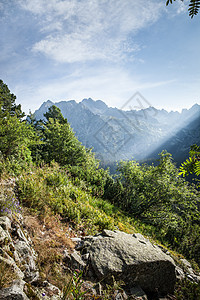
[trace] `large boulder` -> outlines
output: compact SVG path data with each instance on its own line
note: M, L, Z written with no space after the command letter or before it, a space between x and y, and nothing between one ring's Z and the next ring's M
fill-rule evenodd
M175 271L175 265L173 260L170 256L165 254L161 249L154 245L140 234L127 234L123 232L104 230L102 234L92 237L86 238L83 246L90 255L90 263L96 275L100 280L104 279L108 281L113 276L117 279L121 279L131 287L132 286L139 285L146 293L153 293L157 292L161 294L173 293L176 278Z

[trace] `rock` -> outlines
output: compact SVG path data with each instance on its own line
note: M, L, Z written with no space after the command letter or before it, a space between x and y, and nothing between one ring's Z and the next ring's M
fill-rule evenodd
M47 281L45 281L41 284L43 285L39 288L35 287L34 290L35 293L39 299L43 299L58 300L62 299L62 294L61 290L57 287L53 285Z
M15 248L19 256L21 264L23 264L25 270L24 271L25 278L24 279L29 282L32 282L38 279L39 275L39 273L38 273L35 261L36 258L30 246L24 241L19 241L15 244Z
M195 274L195 272L192 267L190 263L185 259L181 259L180 261L182 262L183 266L183 270L182 270L186 275L187 279L188 279L193 282L197 282L196 283L200 282L200 276L199 276L200 274Z
M64 250L63 253L64 253L63 260L65 262L73 269L77 269L82 270L85 268L86 264L81 257L77 251L75 250L71 253L70 253L66 250Z
M26 236L24 232L19 225L16 230L16 232L18 236L19 240L24 241L27 245L31 245L32 243L32 242L29 236Z
M142 290L140 286L134 286L136 287L132 287L130 290L131 296L132 294L132 299L139 300L148 300L147 296L143 290Z
M0 245L4 245L6 242L7 240L8 242L8 235L6 231L0 226Z
M72 240L72 241L76 243L81 242L81 238L75 237L70 239Z
M87 254L84 254L80 257L85 261L87 261L89 258L89 253L85 253Z
M192 268L191 264L185 259L180 259L180 260L182 263L184 267L188 268Z
M128 298L127 294L123 291L115 290L113 297L115 300L127 300Z
M86 246L90 256L90 264L99 280L104 279L108 281L113 275L117 280L122 280L130 286L139 285L146 293L158 291L162 294L173 293L176 278L175 273L175 265L173 259L164 253L156 246L149 242L149 240L138 234L127 234L123 232L104 230L103 233L90 240L90 246L88 249L88 240L86 240Z
M86 264L82 259L78 253L77 251L73 251L75 252L71 253L70 258L71 256L71 264L74 269L78 269L83 270L85 268Z
M184 279L185 278L185 274L184 271L179 267L177 265L175 270L176 272L176 278L180 279Z
M2 257L0 254L0 263L1 261L3 262L9 266L13 269L13 271L19 279L24 279L24 275L23 273L12 258L7 255L8 258Z
M11 287L0 290L0 300L27 300L29 299L23 291L25 282L22 280L15 280L12 285Z
M92 282L88 281L84 281L82 284L83 289L89 293L91 295L92 293L93 297L94 298L98 298L94 296L97 296L97 293L94 287L94 284Z
M0 226L5 230L9 231L11 228L11 223L10 219L6 216L2 216L1 218L0 216Z

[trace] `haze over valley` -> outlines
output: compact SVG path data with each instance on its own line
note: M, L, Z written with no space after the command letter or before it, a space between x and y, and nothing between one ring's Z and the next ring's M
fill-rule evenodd
M200 105L196 104L189 109L184 109L180 112L167 112L165 109L159 110L153 107L149 107L137 110L125 110L136 105L136 97L128 102L123 110L110 107L100 100L95 101L90 98L84 99L78 103L74 100L57 102L55 103L49 100L43 103L39 109L35 111L34 115L37 120L44 119L44 115L52 105L56 105L61 111L63 115L67 119L74 131L76 136L82 143L85 147L92 148L98 158L105 163L110 163L121 160L128 160L132 159L142 161L146 160L157 159L159 154L162 150L166 150L172 154L175 161L179 163L186 159L191 145L200 143ZM138 94L138 99L143 100L142 95Z

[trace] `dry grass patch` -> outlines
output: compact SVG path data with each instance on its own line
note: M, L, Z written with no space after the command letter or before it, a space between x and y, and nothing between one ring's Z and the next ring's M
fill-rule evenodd
M49 213L40 220L37 216L31 215L24 215L24 221L25 227L31 237L35 251L37 252L38 257L37 262L40 274L42 280L47 280L60 288L62 288L64 278L69 279L70 270L63 264L63 251L66 249L71 252L74 247L74 243L65 235L68 233L68 226L61 223L59 216L55 216Z
M0 261L0 289L8 287L12 284L13 280L17 279L17 275L14 272L13 268L5 262L4 261Z

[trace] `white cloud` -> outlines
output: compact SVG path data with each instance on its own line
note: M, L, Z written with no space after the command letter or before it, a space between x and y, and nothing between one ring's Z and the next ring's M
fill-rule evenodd
M132 39L131 35L135 33L142 28L156 21L160 14L163 4L153 0L149 1L143 0L137 0L133 1L127 0L81 0L62 1L58 0L38 0L34 1L30 0L20 0L20 4L22 8L36 15L40 21L41 31L48 34L44 37L33 46L33 51L42 53L51 58L59 62L70 62L68 63L99 59L115 61L119 59L125 59L125 56L133 54L139 49L139 45Z
M144 93L150 90L154 90L161 87L169 85L174 81L145 82L134 77L120 67L115 67L117 68L101 69L96 71L89 69L83 74L84 70L80 70L62 78L50 80L41 83L36 86L29 84L29 86L18 86L13 90L18 96L19 101L27 113L29 108L33 111L39 107L42 101L51 100L54 102L58 102L62 100L68 100L72 99L80 102L84 98L88 98L90 97L96 100L100 99L104 101L110 106L119 108L123 106L130 97L137 91ZM31 103L26 103L27 99L32 99ZM155 100L151 100L152 105L156 105Z
M188 5L185 3L181 1L180 3L179 1L179 4L177 8L177 12L178 14L187 12L188 8Z
M178 13L178 15L183 13L187 13L188 11L189 0L184 0L184 2L180 0L176 0L178 1L173 2L172 8L170 3L166 10L166 11L171 17L175 17Z

